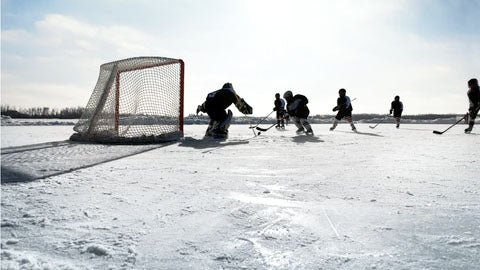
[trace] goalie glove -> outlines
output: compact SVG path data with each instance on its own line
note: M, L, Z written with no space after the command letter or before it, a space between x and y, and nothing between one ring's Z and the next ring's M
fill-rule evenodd
M243 113L244 114L252 114L253 112L253 108L245 102L243 98L241 98L235 105L239 111Z
M201 112L206 113L205 104L205 103L202 104L197 106L196 114L198 115L200 111Z

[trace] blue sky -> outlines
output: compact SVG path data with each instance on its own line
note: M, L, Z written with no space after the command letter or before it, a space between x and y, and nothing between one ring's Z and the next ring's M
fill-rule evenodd
M82 1L20 1L2 0L1 53L2 71L2 104L21 106L46 106L58 108L69 106L85 106L97 80L99 67L103 63L130 57L149 55L184 59L186 66L185 114L194 113L197 104L202 103L207 93L217 89L225 82L232 82L237 91L254 109L254 115L267 115L271 110L275 93L289 90L308 96L312 114L327 114L335 104L338 88L346 88L349 96L357 99L354 103L354 112L371 113L386 113L394 95L400 95L405 105L405 113L463 113L468 106L466 81L473 77L480 77L480 19L480 1L416 0L303 1L231 0L182 1L124 0Z

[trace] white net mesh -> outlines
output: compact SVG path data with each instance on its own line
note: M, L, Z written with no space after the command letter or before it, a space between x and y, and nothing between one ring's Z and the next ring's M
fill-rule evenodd
M101 66L98 80L84 113L73 129L78 133L73 135L72 139L112 142L144 142L175 139L183 136L183 87L184 65L182 60L158 57L137 57L104 64Z

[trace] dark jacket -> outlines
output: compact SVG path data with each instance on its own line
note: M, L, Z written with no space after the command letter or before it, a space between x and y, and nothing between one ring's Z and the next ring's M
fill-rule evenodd
M471 88L468 92L467 94L469 98L470 104L470 108L476 108L480 106L480 90L478 86L477 87Z
M337 106L338 110L343 111L352 111L353 109L352 105L351 104L350 98L347 96L342 96L344 97L339 97L337 100Z
M294 116L301 118L307 118L310 112L307 106L308 102L308 100L305 96L297 94L293 98L291 102L287 103L287 111L289 115Z
M399 112L403 111L403 103L399 101L398 102L396 101L392 101L391 104L391 110L393 110L395 112Z
M237 98L235 94L233 89L229 88L224 88L219 90L212 92L208 94L206 99L205 106L207 111L220 110L224 110L230 106L232 104L237 102Z

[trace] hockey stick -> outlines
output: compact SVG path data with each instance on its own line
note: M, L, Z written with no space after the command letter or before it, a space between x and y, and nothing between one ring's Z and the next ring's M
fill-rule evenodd
M368 126L373 129L377 127L377 126L388 118L388 116L385 116L384 118L375 125L373 126Z
M258 127L259 124L260 124L271 115L274 111L271 112L265 117L258 122L258 124L257 124L254 126L248 127L250 128L254 128Z
M258 133L257 135L259 135L262 133L260 132L265 132L272 128L272 127L276 125L276 123L273 124L267 128L266 129L257 127L255 128L260 131Z
M238 103L240 104L241 100L240 102L240 99L234 90L233 91L233 92ZM242 112L247 120L247 121L249 124L250 128L252 128L252 126L250 121L246 114ZM252 133L253 131L255 138L257 135L253 129L252 129Z
M467 115L466 113L463 117L454 124L449 127L445 130L441 132L439 131L434 130L433 132L434 134L438 134L440 135L444 133L454 126L461 122L463 120L464 120Z

